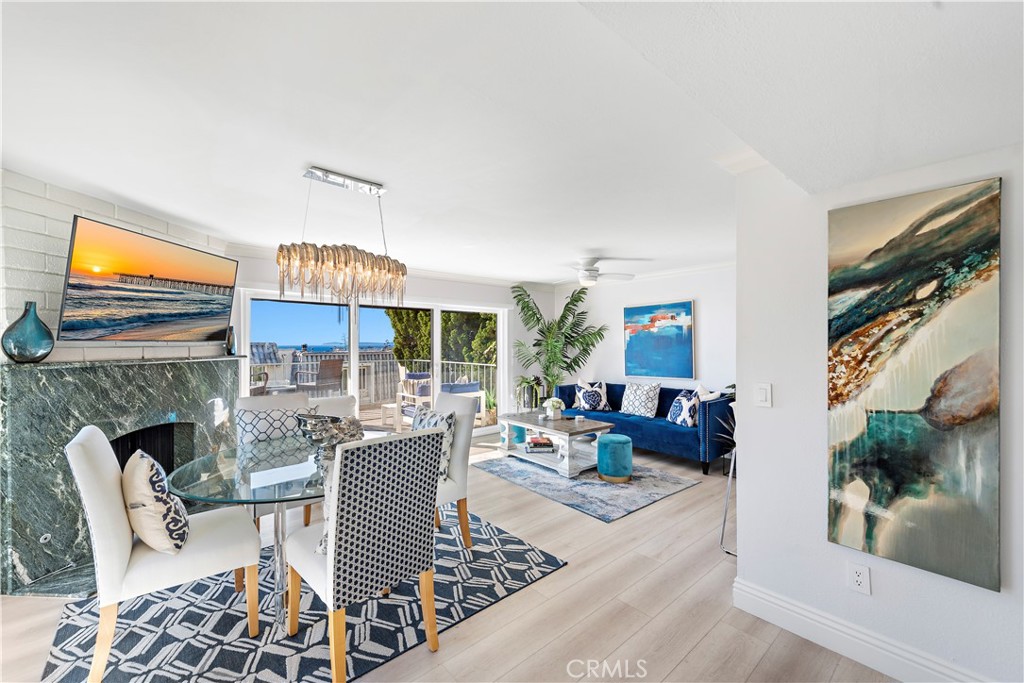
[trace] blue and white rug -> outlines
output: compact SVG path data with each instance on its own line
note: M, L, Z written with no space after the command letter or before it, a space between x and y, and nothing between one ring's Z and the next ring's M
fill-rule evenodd
M631 482L615 484L599 480L596 469L587 470L573 479L564 477L552 470L511 456L479 461L474 466L555 501L606 522L614 521L666 497L696 485L701 482L649 467L634 465Z
M141 681L161 683L175 681L280 681L327 682L331 681L325 605L304 583L301 598L299 633L292 638L272 627L272 596L271 549L265 548L260 563L260 637L248 638L244 593L235 593L231 572L136 598L120 605L115 637L103 681ZM474 544L468 551L462 544L454 506L443 510L444 520L435 537L435 608L440 632L482 610L565 565L563 561L471 514L470 526ZM374 599L346 608L347 673L350 679L360 676L425 641L416 578L402 583L385 598ZM81 682L86 679L91 663L98 622L97 600L87 599L65 605L43 675L43 681Z

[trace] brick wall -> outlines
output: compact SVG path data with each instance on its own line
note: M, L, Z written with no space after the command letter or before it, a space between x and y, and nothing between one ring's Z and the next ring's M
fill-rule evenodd
M36 301L40 317L53 331L57 330L73 218L76 214L216 254L224 255L227 244L198 227L175 223L4 169L2 174L0 253L0 331L21 315L26 301ZM47 362L60 361L214 356L223 354L223 345L209 343L188 346L167 344L148 346L140 343L58 342ZM0 363L8 360L0 353Z

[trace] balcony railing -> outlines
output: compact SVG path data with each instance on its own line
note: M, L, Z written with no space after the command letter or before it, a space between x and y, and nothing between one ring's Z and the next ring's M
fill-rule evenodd
M401 378L400 365L408 372L431 372L432 361L420 359L397 360L391 350L385 351L360 351L359 373L361 402L375 404L393 401ZM280 355L281 363L252 364L251 371L254 380L258 372L267 372L269 376L268 387L297 385L299 381L315 383L321 360L338 359L342 360L342 375L339 381L343 392L348 385L350 373L349 355L348 351L293 353L283 350ZM464 362L442 361L440 383L453 383L463 378L471 382L480 381L480 388L497 396L497 365Z

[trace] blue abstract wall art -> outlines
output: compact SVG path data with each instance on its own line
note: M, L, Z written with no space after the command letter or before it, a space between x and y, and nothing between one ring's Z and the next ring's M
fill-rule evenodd
M624 308L625 375L634 376L695 379L694 353L693 300L671 303L630 307Z
M829 213L828 366L829 500L828 537L829 541L996 591L1000 590L999 509L999 292L1001 181L993 179L834 210Z

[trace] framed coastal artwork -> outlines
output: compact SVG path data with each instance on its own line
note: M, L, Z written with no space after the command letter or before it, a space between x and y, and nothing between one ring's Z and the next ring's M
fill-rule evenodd
M625 376L636 376L695 379L694 349L693 300L631 307L624 308L624 338Z
M999 290L1001 179L993 179L829 211L828 339L829 541L996 591L1000 590L999 537Z

